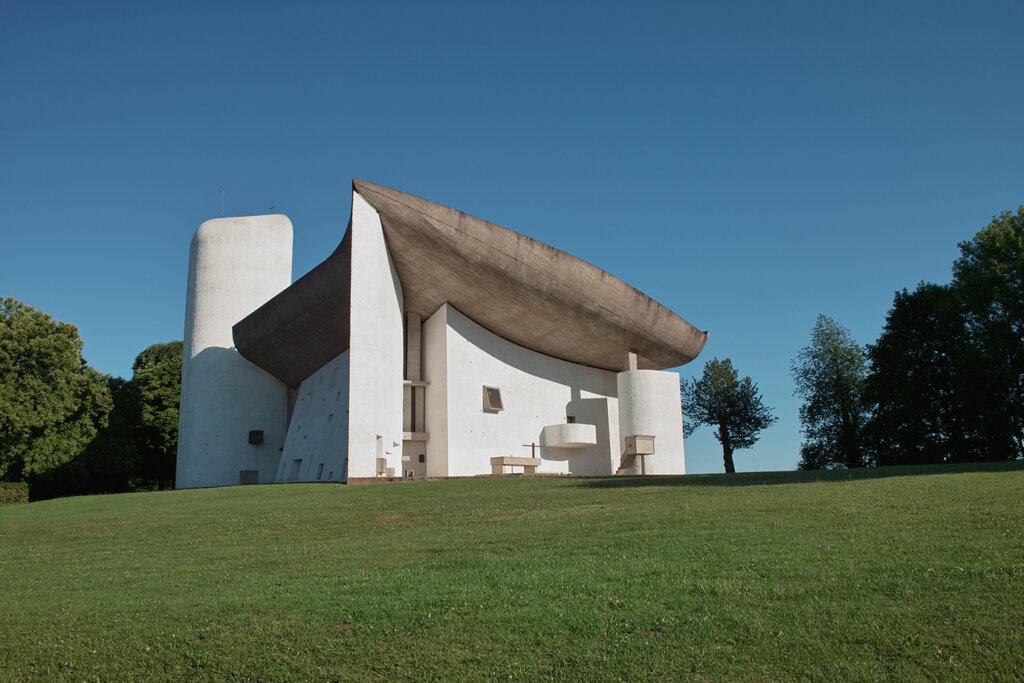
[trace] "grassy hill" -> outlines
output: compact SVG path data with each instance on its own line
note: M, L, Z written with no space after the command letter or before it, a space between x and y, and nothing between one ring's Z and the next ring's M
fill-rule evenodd
M1024 463L958 467L895 468L833 473L765 473L658 478L473 479L366 486L283 485L75 498L0 507L0 565L4 602L0 617L0 676L4 679L180 679L239 680L508 678L609 679L1019 679L1024 661Z

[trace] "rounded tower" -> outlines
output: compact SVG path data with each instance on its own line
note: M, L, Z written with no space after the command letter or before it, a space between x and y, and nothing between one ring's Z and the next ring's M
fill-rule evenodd
M637 457L628 470L628 474L685 474L685 463L680 395L680 378L678 373L643 369L620 372L616 375L618 402L619 424L621 452L626 452L626 438L640 435L654 438L653 453Z
M195 233L190 248L183 355L176 482L177 489L273 481L286 434L288 395L287 386L241 356L235 349L231 332L234 324L291 284L292 224L285 215L221 218L204 222Z

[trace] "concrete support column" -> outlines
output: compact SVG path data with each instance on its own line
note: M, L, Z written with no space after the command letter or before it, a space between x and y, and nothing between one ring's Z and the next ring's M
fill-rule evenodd
M419 314L412 312L406 312L406 355L405 374L407 382L404 393L404 419L403 424L405 432L425 432L424 410L425 396L425 387L418 383L422 381L422 354L421 337L422 319Z
M425 432L425 412L424 408L425 400L425 386L412 386L413 396L413 421L414 427L413 431L418 432Z
M406 312L406 379L416 381L422 380L421 371L421 331L422 319L419 314L411 312Z

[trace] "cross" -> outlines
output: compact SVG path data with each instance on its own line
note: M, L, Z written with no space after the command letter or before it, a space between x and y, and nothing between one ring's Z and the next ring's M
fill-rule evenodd
M530 443L532 444L523 444L524 447L530 447L531 449L531 458L536 458L536 449L539 445L535 443Z

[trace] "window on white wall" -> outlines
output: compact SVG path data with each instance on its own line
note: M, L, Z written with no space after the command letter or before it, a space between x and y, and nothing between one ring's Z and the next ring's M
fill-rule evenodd
M503 403L499 387L483 386L483 411L490 413L497 413L503 410Z

